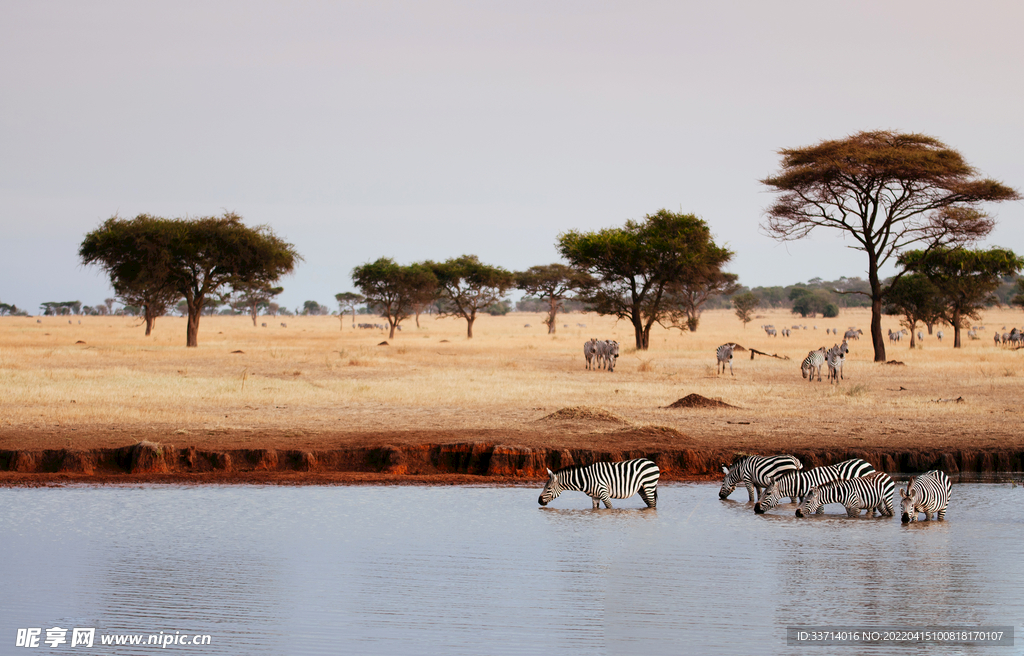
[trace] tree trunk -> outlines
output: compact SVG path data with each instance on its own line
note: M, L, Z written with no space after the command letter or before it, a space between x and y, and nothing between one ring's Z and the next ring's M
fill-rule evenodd
M959 312L954 312L952 317L953 321L952 323L954 331L954 348L961 348L961 318Z
M646 350L646 346L644 340L644 328L640 317L637 312L630 318L634 328L635 336L635 341L637 350Z
M927 334L932 336L933 332L933 328L934 324L926 322L925 324L927 328Z
M911 339L910 348L914 350L916 343L916 321L910 325L910 335Z
M203 307L203 299L198 297L188 303L187 336L187 347L198 347L198 334L200 319Z
M390 328L389 339L394 339L396 330L397 322L393 322L389 319Z
M145 336L150 336L154 325L156 317L151 315L147 309L145 316L146 325Z
M548 318L546 322L548 326L548 334L555 334L556 332L557 302L553 296L550 300L550 306Z
M252 306L251 315L253 326L256 327L257 325L258 309L258 305L254 303Z
M872 307L871 326L870 331L873 345L875 362L886 362L885 344L882 333L881 327L882 301L880 297L872 300Z
M473 324L475 320L475 313L466 317L467 321L467 338L472 340L473 334Z

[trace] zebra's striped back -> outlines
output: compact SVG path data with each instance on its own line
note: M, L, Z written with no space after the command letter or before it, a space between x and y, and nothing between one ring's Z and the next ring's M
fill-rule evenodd
M842 503L846 508L848 516L853 517L858 515L860 510L867 510L870 516L876 509L883 515L892 516L894 512L893 499L895 488L894 481L885 473L876 471L861 477L845 480L834 481L811 489L800 508L795 512L798 517L818 513L822 506L831 503Z
M790 472L778 478L767 487L755 507L755 512L761 514L775 508L785 496L794 499L803 499L811 489L832 481L850 479L864 476L874 471L873 465L861 459L851 459L837 464L819 467L804 471L798 471Z
M911 479L906 490L900 489L901 499L901 522L906 523L917 522L918 514L924 512L926 521L930 519L931 513L936 513L937 519L942 520L949 502L951 493L951 484L949 478L944 472L937 470L932 470L921 476Z
M807 357L803 361L801 365L801 370L803 378L813 379L814 372L817 371L818 381L821 381L821 369L825 362L825 348L822 347L814 351L809 352Z
M720 363L721 367L721 373L724 373L726 363L728 363L730 369L730 373L734 375L732 370L733 350L733 346L731 343L719 346L716 351L717 364L716 365L716 373L719 373L717 368Z
M755 455L741 456L729 468L723 467L725 477L719 494L721 499L726 499L741 482L746 486L751 503L756 500L755 489L758 493L778 477L791 471L802 469L802 463L795 457L791 455L761 456Z
M647 506L651 508L656 507L657 495L657 484L660 477L660 471L656 464L650 460L643 458L620 462L601 462L590 465L566 467L555 472L548 471L549 479L538 500L543 507L557 497L564 491L582 491L592 498L594 508L598 507L600 502L604 502L607 508L611 508L610 498L625 499L639 492Z

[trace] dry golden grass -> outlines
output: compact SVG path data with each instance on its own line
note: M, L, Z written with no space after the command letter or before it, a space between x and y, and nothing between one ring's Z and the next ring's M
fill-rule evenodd
M388 346L376 345L388 336L377 331L353 330L349 316L342 331L337 317L288 317L286 329L267 317L268 328L254 327L247 317L205 317L201 323L198 348L186 350L184 318L161 318L149 339L135 319L116 317L30 318L0 317L0 449L10 442L10 435L34 431L143 433L159 431L185 436L218 430L335 432L360 431L519 429L560 409L581 406L604 409L634 423L672 427L709 445L733 437L754 447L766 439L806 440L807 446L828 446L837 439L887 446L925 434L957 444L967 440L1019 443L1020 400L1024 385L1024 352L993 347L993 329L1024 323L1021 312L997 309L987 313L982 338L953 350L950 327L942 344L927 334L922 348L909 350L909 340L887 347L887 357L905 362L906 366L875 365L869 339L852 342L843 380L839 385L802 380L798 366L808 350L839 341L824 328L869 327L868 311L848 311L836 319L801 319L786 312L764 312L744 329L731 311L706 311L697 333L654 329L649 351L637 353L629 324L594 315L562 315L556 336L548 336L536 313L478 318L472 340L465 339L465 321L422 317L420 330L410 321ZM583 344L590 337L618 339L623 351L614 373L584 369ZM714 349L725 341L791 357L790 361L736 354L734 374L716 375ZM669 404L693 392L737 407L722 409L666 409ZM769 338L757 326L765 323L808 326L785 337ZM887 317L882 328L897 328L896 319ZM961 396L964 403L934 402Z

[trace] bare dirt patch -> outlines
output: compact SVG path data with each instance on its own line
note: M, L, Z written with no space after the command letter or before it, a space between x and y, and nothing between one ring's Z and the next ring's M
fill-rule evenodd
M630 424L631 422L622 416L600 408L588 406L574 406L560 409L538 420L542 422L583 421L588 421L605 422L623 424Z
M692 393L667 406L667 408L735 408L737 407L716 399L710 399L695 393Z

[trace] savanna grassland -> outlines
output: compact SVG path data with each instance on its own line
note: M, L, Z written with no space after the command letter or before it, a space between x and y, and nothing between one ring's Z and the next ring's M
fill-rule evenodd
M1024 323L1021 312L997 308L986 313L981 338L952 349L952 331L947 325L943 342L926 334L921 347L910 350L909 339L887 347L887 357L905 364L875 364L868 338L851 342L843 380L838 385L801 379L799 364L810 349L839 341L824 328L869 327L867 310L848 310L835 319L802 319L785 311L762 311L746 329L731 311L706 311L696 333L654 328L649 352L636 352L629 323L595 315L561 314L556 335L549 336L537 313L479 318L468 341L463 320L421 317L419 329L411 319L387 346L380 330L353 330L351 317L260 317L269 327L254 327L248 317L203 317L198 348L185 349L185 318L161 317L149 338L135 318L117 317L0 317L0 449L91 449L119 447L146 440L183 448L314 448L482 441L526 447L571 448L713 448L752 452L775 452L801 448L1024 448L1021 426L1024 352L993 346L992 332ZM582 343L590 337L619 340L623 351L614 372L585 370ZM730 342L791 358L783 360L737 352L733 374L716 375L715 347ZM666 408L691 393L735 406L720 409ZM608 411L610 418L544 419L553 412L579 406ZM788 337L770 338L757 326L770 323L777 327L806 325ZM896 318L885 317L883 328L899 329Z

